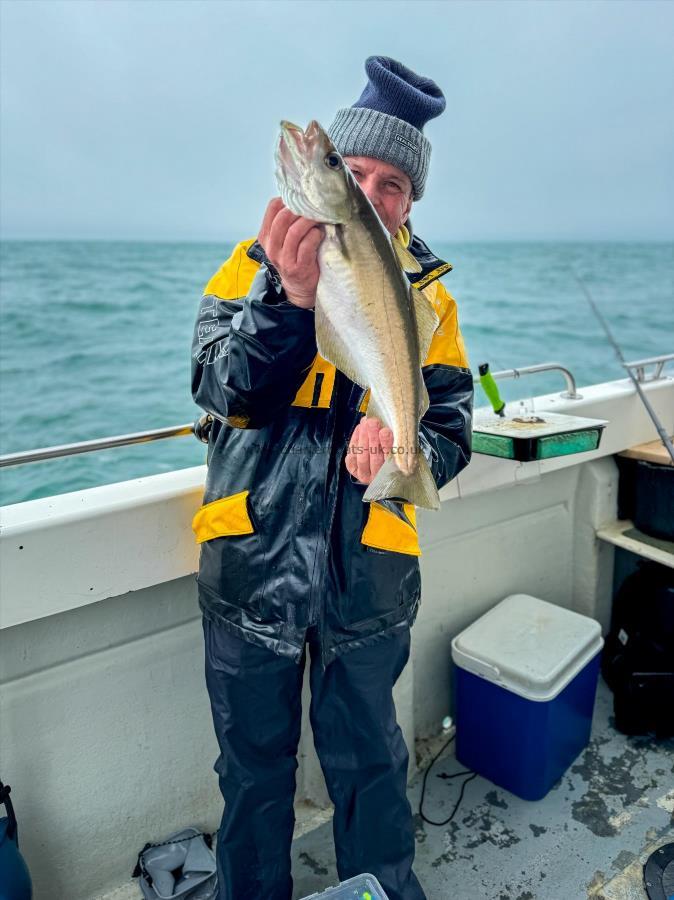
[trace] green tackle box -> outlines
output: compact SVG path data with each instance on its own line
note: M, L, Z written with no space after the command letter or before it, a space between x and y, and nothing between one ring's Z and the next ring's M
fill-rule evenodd
M485 412L478 410L474 416L472 452L523 462L545 459L595 450L599 447L603 430L608 421L547 412L537 414L509 417L500 417L491 412Z

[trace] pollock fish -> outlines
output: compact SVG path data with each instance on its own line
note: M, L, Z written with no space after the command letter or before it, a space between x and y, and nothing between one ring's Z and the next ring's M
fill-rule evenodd
M439 509L439 494L430 467L419 445L419 422L430 404L421 369L439 318L427 298L411 286L405 273L422 271L417 261L400 242L390 236L377 212L321 126L313 120L305 131L290 122L283 121L275 153L277 185L283 202L292 212L325 225L325 237L317 251L320 272L315 309L315 327L318 352L355 383L370 391L367 413L392 430L394 448L363 495L364 502L396 498L428 509Z

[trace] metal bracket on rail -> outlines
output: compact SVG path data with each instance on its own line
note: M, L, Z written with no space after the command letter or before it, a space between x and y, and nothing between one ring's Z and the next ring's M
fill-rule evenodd
M654 381L658 380L663 377L663 372L665 364L669 361L674 360L674 353L670 354L666 354L632 362L624 362L623 366L628 372L632 370L638 382L642 383ZM653 371L651 375L647 377L646 368L651 366L653 367Z

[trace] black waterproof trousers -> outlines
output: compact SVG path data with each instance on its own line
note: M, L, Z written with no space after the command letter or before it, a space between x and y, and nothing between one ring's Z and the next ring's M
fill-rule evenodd
M217 841L218 900L292 900L293 887L290 852L294 822L293 800L296 786L297 752L301 726L301 697L306 648L300 664L230 634L219 622L203 617L206 679L220 754L215 765L225 806ZM367 871L375 875L391 900L426 900L412 867L415 849L411 809L406 792L409 755L395 713L392 688L410 657L410 633L409 626L371 646L352 650L334 660L322 672L315 625L306 634L311 651L311 696L310 717L316 749L334 808L333 829L338 874L341 881Z

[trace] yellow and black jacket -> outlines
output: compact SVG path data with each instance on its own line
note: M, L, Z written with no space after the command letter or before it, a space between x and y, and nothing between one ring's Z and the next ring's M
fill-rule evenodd
M241 242L205 288L196 323L192 357L192 391L195 402L214 418L209 437L207 478L203 505L194 518L193 527L201 548L198 580L201 611L241 637L300 662L307 626L319 623L323 666L350 649L372 643L415 621L421 592L415 512L413 505L395 501L363 503L364 486L350 476L343 461L350 437L367 406L368 394L317 354L313 310L300 309L286 299L280 280L257 240ZM468 464L471 452L472 380L459 327L455 302L438 279L452 267L435 257L422 241L402 228L399 236L423 267L410 278L434 306L440 319L422 370L431 403L420 424L420 444L440 488Z

